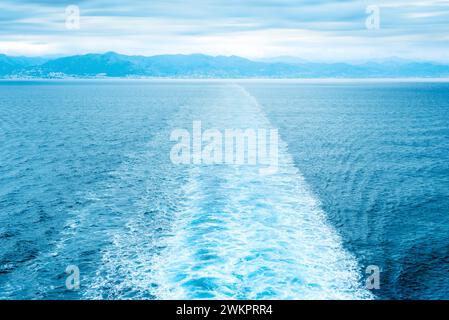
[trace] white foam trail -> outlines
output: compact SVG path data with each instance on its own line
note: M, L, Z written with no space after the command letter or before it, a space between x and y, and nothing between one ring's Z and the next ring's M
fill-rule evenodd
M279 170L277 174L265 176L259 175L259 166L191 166L189 182L183 187L187 199L181 211L177 213L171 235L165 239L166 250L153 260L151 280L158 285L152 292L159 299L195 299L199 298L240 299L371 299L371 293L360 287L360 276L355 258L343 249L340 237L328 223L318 202L294 164L286 143L282 139L279 143ZM185 113L204 124L214 128L273 128L254 97L241 87L233 85L219 91L213 105L185 107Z

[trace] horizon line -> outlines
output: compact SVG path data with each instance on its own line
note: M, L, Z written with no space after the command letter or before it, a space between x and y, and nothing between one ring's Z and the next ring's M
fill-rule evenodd
M270 63L301 64L299 63L311 63L332 64L336 63L359 64L374 62L386 62L394 60L403 62L404 63L433 63L449 65L449 61L424 59L413 59L400 57L395 55L376 58L364 58L348 60L312 60L297 56L292 56L286 55L258 58L247 57L234 54L227 55L225 54L208 54L199 52L193 53L163 53L146 55L144 54L132 54L122 53L112 50L107 50L109 51L95 52L64 54L40 55L11 55L0 51L0 56L4 56L14 58L33 58L56 59L79 56L94 55L100 55L113 54L130 57L140 57L149 58L163 56L183 56L187 57L191 56L220 57L225 57L229 58L233 57L240 58L255 62ZM297 59L297 61L281 61L288 59Z

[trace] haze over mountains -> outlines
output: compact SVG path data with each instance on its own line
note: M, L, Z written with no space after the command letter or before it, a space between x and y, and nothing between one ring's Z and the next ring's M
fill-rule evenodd
M419 77L449 77L449 64L429 62L415 62L395 58L356 63L328 63L308 62L298 58L284 57L254 61L236 56L211 56L199 54L185 55L130 56L111 52L103 54L94 54L78 55L52 59L40 58L16 57L0 55L0 78L88 78L111 77L140 78L265 78L396 78Z

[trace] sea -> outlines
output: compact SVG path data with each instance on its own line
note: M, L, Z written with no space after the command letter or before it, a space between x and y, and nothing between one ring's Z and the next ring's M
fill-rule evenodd
M360 80L103 80L0 80L0 299L449 299L449 81ZM173 163L171 153L175 143L171 137L174 130L192 131L194 121L200 121L203 129L273 129L278 131L278 170L271 174L261 174L261 164L191 163Z

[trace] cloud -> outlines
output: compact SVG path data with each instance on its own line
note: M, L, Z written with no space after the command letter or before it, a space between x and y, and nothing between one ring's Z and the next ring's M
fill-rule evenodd
M190 1L136 0L123 2L118 0L60 1L49 1L1 0L0 5L0 52L19 55L68 54L113 51L131 54L149 55L167 53L181 53L232 54L250 57L263 57L292 55L311 60L346 60L400 56L405 58L445 60L449 47L447 39L449 32L449 1L365 1L341 0L337 1L261 0L194 0ZM70 4L78 5L81 13L81 29L68 31L65 26L65 7ZM375 3L380 6L380 30L367 30L364 23L367 17L366 6Z

